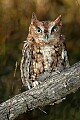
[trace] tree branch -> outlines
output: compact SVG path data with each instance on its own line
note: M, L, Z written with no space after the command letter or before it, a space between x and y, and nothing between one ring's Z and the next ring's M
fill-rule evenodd
M59 102L63 99L64 99L66 95L72 93L70 92L75 92L80 86L80 62L79 62L75 64L69 68L65 70L60 73L55 73L46 79L43 83L43 84L37 87L33 88L18 95L17 95L14 97L1 104L0 105L0 120L11 120L15 119L18 115L27 111L30 110L43 106L48 105L52 103Z

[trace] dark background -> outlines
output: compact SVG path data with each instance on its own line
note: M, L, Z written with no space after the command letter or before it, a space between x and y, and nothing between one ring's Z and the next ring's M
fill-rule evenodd
M57 16L61 14L62 15L63 27L62 33L66 36L66 40L65 40L67 47L70 64L71 65L80 60L80 0L0 0L0 103L1 103L14 96L17 94L22 92L22 85L20 77L20 62L22 54L21 52L23 44L23 41L25 41L28 33L28 30L30 23L32 12L35 12L39 20L54 20ZM47 114L44 113L38 109L31 111L19 116L16 120L80 120L80 90L78 90L75 94L71 94L67 96L65 101L64 101L58 105L50 106L46 106L42 108L43 110L47 112ZM16 73L15 75L14 77L14 73Z

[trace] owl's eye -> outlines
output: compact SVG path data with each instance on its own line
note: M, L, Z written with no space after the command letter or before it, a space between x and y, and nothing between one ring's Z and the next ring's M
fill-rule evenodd
M58 27L54 26L53 26L51 30L51 35L52 33L53 32L57 32L58 31Z
M42 31L38 26L36 29L37 33L41 33Z

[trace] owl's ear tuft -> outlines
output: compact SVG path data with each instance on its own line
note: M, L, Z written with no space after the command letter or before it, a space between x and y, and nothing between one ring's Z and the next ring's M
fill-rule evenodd
M58 25L62 26L62 22L61 17L63 16L60 15L56 18L55 23L56 24L60 24Z
M36 14L33 12L32 15L32 19L38 20L37 19Z
M31 24L33 25L37 20L36 14L34 12L32 13Z

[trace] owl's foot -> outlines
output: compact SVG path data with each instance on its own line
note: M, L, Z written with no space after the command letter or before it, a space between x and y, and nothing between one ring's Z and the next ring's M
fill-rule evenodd
M33 87L35 87L39 85L39 82L37 81L35 81L31 84L33 84Z

